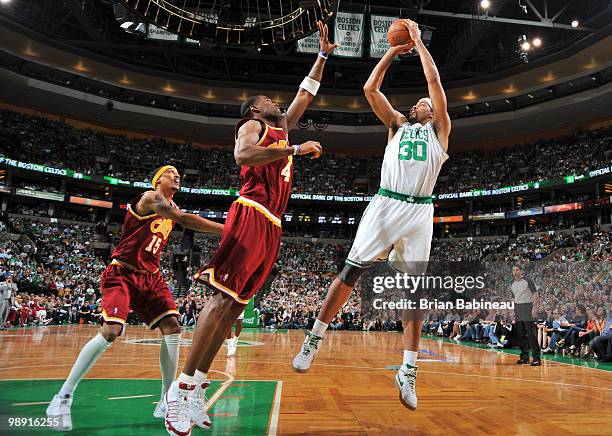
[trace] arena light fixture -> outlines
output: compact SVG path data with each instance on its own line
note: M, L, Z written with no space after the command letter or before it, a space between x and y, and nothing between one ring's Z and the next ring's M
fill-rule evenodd
M579 25L579 21L575 19L571 22L571 26L574 28L577 28Z
M253 46L262 46L292 42L314 33L318 30L317 21L330 21L335 13L339 0L307 0L295 2L284 0L262 0L253 5L241 0L198 1L178 0L117 0L120 4L139 17L140 21L151 23L170 32L195 40L208 42L217 45L240 47Z
M532 41L532 45L537 48L541 46L542 44L542 42L540 38L536 38Z
M520 58L524 63L528 63L528 51L530 50L531 46L531 45L527 39L527 36L523 34L518 37L517 40L518 47L517 52L518 53Z
M140 36L144 36L146 33L146 24L139 17L132 13L126 8L124 6L117 4L113 4L113 10L114 14L117 21L120 25L121 29L130 34Z
M481 8L486 10L487 9L490 7L490 1L488 0L483 0L480 2L480 6Z

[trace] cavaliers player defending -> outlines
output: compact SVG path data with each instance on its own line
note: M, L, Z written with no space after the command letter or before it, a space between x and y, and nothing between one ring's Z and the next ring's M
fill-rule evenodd
M163 336L160 354L160 363L162 378L162 398L175 378L179 360L180 326L177 319L178 312L170 291L159 270L161 254L176 223L194 230L219 234L223 233L223 225L180 211L172 199L180 187L180 175L175 167L167 165L157 170L152 178L153 191L145 192L128 206L123 225L121 239L112 254L112 261L102 274L100 285L102 296L102 325L98 334L83 347L68 377L58 394L54 396L46 412L48 417L59 417L58 425L52 428L59 431L68 431L72 429L70 409L75 389L101 355L121 333L131 308L152 329L159 327ZM161 419L165 414L165 403L161 399L153 415Z
M167 393L166 430L173 436L188 436L191 432L191 421L201 428L208 428L210 423L205 406L205 391L208 384L207 373L231 326L266 280L278 255L281 239L281 218L289 199L293 175L293 156L310 154L312 158L318 158L322 152L321 144L311 141L290 147L287 134L296 124L318 91L326 59L337 46L328 42L328 29L324 23L319 22L320 40L320 53L308 76L303 80L295 98L285 113L267 97L260 95L248 98L241 106L242 119L236 127L234 156L237 164L241 166L241 185L240 196L230 207L220 245L209 263L199 271L196 277L202 277L215 294L201 311L194 336L183 371Z

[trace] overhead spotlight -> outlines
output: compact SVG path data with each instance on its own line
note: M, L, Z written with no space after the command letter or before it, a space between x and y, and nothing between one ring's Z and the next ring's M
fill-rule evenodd
M577 28L579 25L579 24L578 20L573 20L571 23L571 25L573 28Z
M483 9L488 9L490 5L490 1L488 0L482 0L480 3L480 7Z
M542 42L540 38L535 38L532 43L535 48L536 46L536 48L541 46Z
M0 0L0 3L5 4L7 4L11 2L11 0Z
M517 51L521 60L525 63L529 62L528 61L528 51L530 50L531 46L527 39L526 35L520 35L517 39L518 48Z
M530 93L526 95L531 99L534 99L535 97Z
M464 108L468 111L472 108L468 105L465 105Z
M505 99L505 101L507 104L511 104L512 103L510 99Z
M487 102L484 102L485 107L489 108L490 106L491 105Z

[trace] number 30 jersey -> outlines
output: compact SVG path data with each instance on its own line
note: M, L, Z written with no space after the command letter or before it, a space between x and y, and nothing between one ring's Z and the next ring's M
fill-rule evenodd
M286 157L264 165L254 166L242 166L240 174L241 180L240 196L256 202L281 220L290 196L293 179L293 156ZM257 146L272 148L284 148L289 147L287 133L281 128L269 126L262 121L256 120L260 122L263 129ZM236 136L240 127L250 119L243 119L236 125Z
M175 224L172 220L163 217L155 213L144 216L139 215L134 208L142 196L142 195L127 205L127 212L124 221L120 240L112 254L112 259L121 263L132 269L154 273L159 270L161 254L167 242ZM172 201L173 207L178 207Z
M448 154L444 150L438 140L432 124L429 122L423 125L419 123L411 124L406 122L398 130L386 147L381 172L381 188L407 195L418 196L431 196L442 165L448 158Z

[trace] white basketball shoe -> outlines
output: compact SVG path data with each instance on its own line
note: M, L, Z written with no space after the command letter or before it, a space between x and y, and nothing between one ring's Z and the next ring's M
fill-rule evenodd
M316 335L309 331L305 331L305 339L300 351L293 360L293 370L299 373L307 373L315 357L318 352L322 337Z
M399 398L402 405L411 410L415 410L417 406L416 385L416 377L417 367L407 364L403 364L399 370L395 377L395 383L399 390Z

